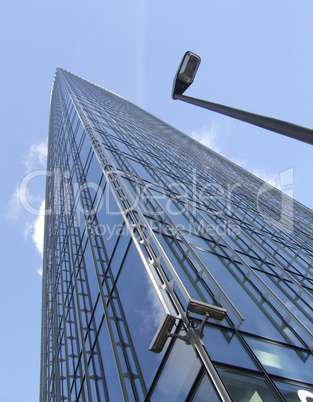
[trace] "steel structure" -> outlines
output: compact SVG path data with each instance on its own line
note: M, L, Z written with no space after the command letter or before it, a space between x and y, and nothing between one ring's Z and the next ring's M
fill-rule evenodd
M58 67L52 88L47 171L43 282L41 374L40 397L42 401L157 401L161 400L228 401L296 401L313 391L313 270L312 211L216 153L119 96ZM223 321L207 320L186 310L191 298L227 309L227 316ZM166 314L176 317L174 331L160 354L149 352L149 345Z

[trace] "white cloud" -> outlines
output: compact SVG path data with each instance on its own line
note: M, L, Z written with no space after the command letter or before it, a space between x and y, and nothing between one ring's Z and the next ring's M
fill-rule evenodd
M45 208L45 201L43 201L40 207L40 215L38 215L33 224L33 230L32 239L38 252L42 255L43 255L43 248L44 228L44 220L45 216L44 212Z
M19 187L19 185L15 190L13 194L12 194L5 211L1 212L1 218L3 218L11 222L13 222L17 221L21 208L20 200Z
M29 222L26 222L24 228L24 232L23 232L25 240L26 239L27 239L30 233L32 232L33 228L33 224Z
M256 176L267 182L267 183L271 185L276 186L276 179L277 173L275 172L268 172L265 167L261 166L260 166L256 168L251 168L251 165L247 159L240 159L233 157L230 160L236 164L250 172Z
M27 236L29 229L28 221L21 205L25 205L29 203L35 203L39 205L42 201L42 195L35 194L29 191L28 187L27 192L21 191L19 184L15 189L13 193L10 198L5 211L0 214L0 217L9 221L12 223L17 222L23 222L26 220L24 232ZM47 149L47 140L42 140L44 141L37 142L31 145L27 154L23 156L23 158L21 162L25 167L24 175L26 175L32 171L43 167L46 165Z
M142 325L140 329L140 334L146 334L150 333L152 327L153 328L157 329L160 323L164 317L165 312L163 307L152 283L147 273L145 273L146 284L149 289L148 289L146 301L147 303L140 309L136 309L135 312L141 316L142 321Z
M277 173L267 171L266 168L261 166L257 168L251 169L251 166L249 166L249 162L247 159L243 159L231 158L231 161L250 172L254 175L258 177L266 182L271 185L275 187L277 186L276 183L276 179Z
M242 159L234 158L234 157L230 159L232 162L240 166L241 167L246 169L246 168L248 161L246 159Z
M211 149L215 150L216 152L220 152L218 147L216 144L216 140L218 132L218 128L217 123L213 122L210 124L206 125L202 127L198 130L195 130L191 132L190 136L204 145Z
M270 184L275 186L276 185L271 183L274 182L275 178L277 175L277 173L269 172L265 169L267 168L261 166L256 169L255 169L250 172L252 173L256 176L267 182Z
M21 191L20 185L18 185L11 196L6 209L0 216L3 219L15 224L19 224L23 226L22 232L25 240L27 240L31 235L31 239L36 249L42 258L43 252L44 217L45 202L42 201L44 194L44 188L37 187L37 190L31 190L29 185L26 191ZM31 145L27 153L22 158L21 162L25 167L24 175L28 175L29 173L42 168L46 166L47 148L47 140L42 140ZM28 203L34 204L38 205L39 214L36 216L27 212L22 205L26 205ZM38 268L37 273L42 276L42 270Z
M22 162L26 169L26 173L28 173L35 169L37 169L41 167L45 167L46 163L47 153L47 140L43 140L43 141L38 142L31 145L29 150L27 154L24 156L24 160Z
M227 134L232 128L230 119L223 120L212 120L211 123L203 126L199 130L195 130L191 132L190 136L204 145L229 159L236 164L245 169L274 187L279 187L276 181L283 180L283 176L280 179L281 173L269 171L263 166L255 167L252 162L245 158L231 157L228 150L228 155L224 154L220 147L220 145ZM289 185L290 181L288 176L287 181Z
M27 191L21 191L21 187L17 186L15 190L11 196L9 201L6 207L5 211L1 212L0 217L12 223L19 222L24 222L26 218L24 205L35 205L32 207L36 210L38 209L34 206L39 205L42 201L42 196L30 192L28 188ZM26 226L24 232L27 233L27 228Z

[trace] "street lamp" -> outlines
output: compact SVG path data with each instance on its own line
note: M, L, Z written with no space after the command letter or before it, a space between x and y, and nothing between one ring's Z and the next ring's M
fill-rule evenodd
M192 84L201 61L200 57L189 51L185 53L174 80L172 95L172 99L178 99L207 109L240 120L295 139L313 145L313 130L309 128L304 127L280 120L256 114L241 110L218 104L183 95L187 88Z

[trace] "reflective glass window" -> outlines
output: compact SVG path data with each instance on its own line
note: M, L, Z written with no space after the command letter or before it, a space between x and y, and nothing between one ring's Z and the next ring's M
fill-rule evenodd
M166 348L159 354L155 354L149 351L150 344L159 326L165 315L165 312L152 284L149 276L144 267L134 244L132 244L126 257L117 282L117 288L127 322L128 328L132 337L136 352L147 387L149 387L155 375Z
M200 287L201 283L199 282L199 278L197 274L193 269L184 256L184 252L178 248L177 244L174 243L172 238L168 236L163 236L156 233L156 236L166 254L174 267L176 272L192 298L198 300L206 299L208 303L212 303L212 299L207 292L203 293L203 287L204 286ZM183 300L180 301L183 303Z
M233 369L234 368L218 368L218 371L233 401L238 402L267 402L282 401L269 387L269 385L264 378L258 375L251 373Z
M79 151L79 154L82 165L84 167L90 154L91 147L89 141L89 139L84 134L84 138ZM79 131L83 131L82 127Z
M200 237L190 233L184 232L183 231L183 235L188 242L192 245L200 247L205 250L210 250L213 245L211 244L210 246L207 242L207 241Z
M300 286L296 287L295 293L291 289L287 287L287 283L276 279L274 283L273 277L260 272L258 274L262 279L274 292L284 303L301 321L312 333L313 331L313 323L310 314L312 314L312 307L311 309L305 304L301 298L296 299L295 294L296 293L299 293ZM303 296L307 299L308 303L312 303L312 301L304 295ZM303 311L307 312L310 317L310 320L303 312ZM299 309L298 304L302 310Z
M249 337L246 337L246 340L249 345L266 370L271 374L277 375L283 377L306 382L312 382L313 376L313 356L308 352L302 350L280 345L263 340Z
M279 390L282 394L286 402L312 402L313 400L313 384L310 388L302 384L297 384L293 382L281 381L274 381L275 384ZM299 399L301 395L302 399Z
M130 160L130 162L133 167L142 179L149 180L147 181L153 182L153 179L149 173L148 174L147 167L143 165L140 163L133 161L135 160Z
M151 398L151 402L170 402L175 401L179 402L185 400L189 393L202 365L200 360L197 356L191 345L187 345L181 340L177 340L165 365L159 380Z
M95 270L91 249L89 241L88 241L85 248L84 253L84 258L86 270L87 275L88 279L89 294L90 294L93 306L94 308L99 292L99 288Z
M192 401L197 402L218 402L221 400L218 395L214 387L207 374L205 374L200 383L194 395L191 399Z
M244 318L244 320L240 327L243 330L266 337L271 337L278 340L284 340L279 330L274 326L277 320L277 319L272 312L273 317L266 312L263 308L248 292L248 288L241 284L237 280L227 267L222 262L221 258L214 254L195 249L195 250L207 268L214 277ZM229 260L225 260L225 263L230 263ZM210 287L209 279L207 279L208 283ZM236 270L235 266L233 269Z
M110 270L110 275L115 279L118 273L125 255L127 248L131 238L129 234L123 233L123 230L122 232L118 237L118 241L111 259L109 268ZM137 251L134 247L130 252L137 253ZM130 256L127 258L131 258ZM136 259L136 254L135 257Z
M224 363L249 369L258 370L241 343L240 342L234 332L221 329L211 326L206 325L204 331L204 336L203 341L208 352L212 360L217 362Z
M109 335L105 321L103 320L99 335L97 339L101 355L101 358L105 374L105 378L108 388L109 394L113 400L122 400L121 389L120 385L116 366L113 353L112 354L112 349Z
M116 143L119 149L124 153L130 153L130 151L131 147L130 150L127 145L122 141L116 140Z
M89 230L96 233L98 235L102 235L108 257L109 259L115 246L117 240L123 226L124 221L120 211L115 201L110 189L106 186L105 190L102 196L103 198L103 202L100 207L97 213L97 218L98 220L97 225L92 226Z
M88 185L89 190L93 190L92 194L98 190L98 186L101 178L103 174L102 171L101 166L95 155L93 154L91 158L91 163L87 166L85 171L86 175L86 181Z

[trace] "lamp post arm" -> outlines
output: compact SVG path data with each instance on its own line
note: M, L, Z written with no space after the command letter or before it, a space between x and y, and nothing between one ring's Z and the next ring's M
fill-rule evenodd
M185 102L190 103L227 116L252 124L283 135L313 145L313 130L309 128L304 127L280 120L256 114L241 110L218 104L183 95L175 94L172 98L181 100Z

